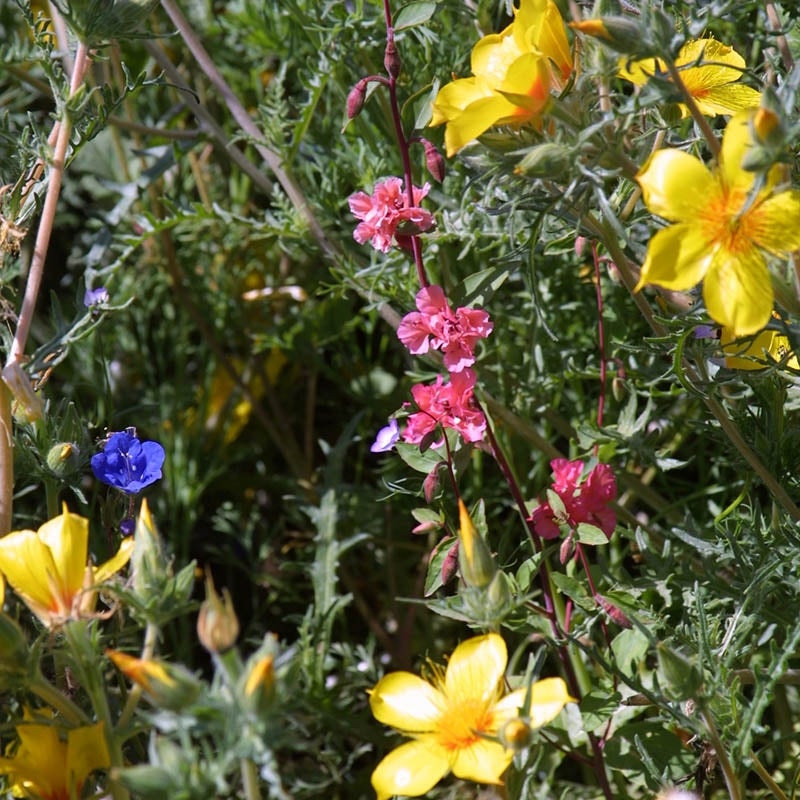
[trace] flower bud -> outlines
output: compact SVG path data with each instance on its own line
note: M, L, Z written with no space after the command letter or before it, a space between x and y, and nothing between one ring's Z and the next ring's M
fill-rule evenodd
M42 400L35 392L29 378L17 361L7 365L2 371L2 378L14 397L13 411L15 418L25 422L35 422L41 420L44 415L44 406Z
M224 588L222 598L216 592L211 574L206 573L206 599L202 604L199 611L197 622L197 631L200 642L210 653L218 654L223 653L235 645L239 632L239 623L231 599L229 591Z
M4 614L0 613L0 688L6 688L2 681L2 676L22 675L26 674L28 659L28 646L24 633L16 621Z
M401 71L401 60L398 52L393 40L387 42L384 55L384 66L388 74L393 78L397 78Z
M46 459L47 466L57 477L62 478L66 477L77 470L80 465L80 451L77 444L69 442L60 442L51 447L47 454Z
M270 709L274 700L275 690L274 656L270 653L260 655L256 654L250 661L249 668L245 675L241 691L242 699L245 706L259 716L266 714Z
M429 140L423 139L424 150L426 162L426 167L428 171L435 180L440 183L444 180L445 174L445 162L444 158L436 146L432 144Z
M549 178L556 179L564 175L569 169L572 159L569 150L562 145L552 142L547 142L530 148L514 170L515 174L522 174L536 178Z
M168 575L168 567L158 531L152 519L148 504L145 498L142 504L136 523L134 548L131 558L132 584L135 592L143 598L147 598L155 592L159 591Z
M458 556L460 572L466 584L471 587L482 588L489 586L497 571L491 552L485 542L476 529L463 502L459 498L459 514L460 520Z
M616 605L600 594L595 594L594 598L597 603L610 618L614 622L621 627L628 629L632 628L631 622L622 610Z
M366 98L366 94L368 82L367 79L360 79L351 90L347 98L346 106L348 119L352 119L359 115L363 108Z
M703 683L702 675L697 665L662 642L656 646L659 668L659 673L665 684L666 692L672 699L682 701L696 697Z
M650 53L642 53L642 31L637 23L623 16L610 15L597 18L568 23L570 27L586 35L599 39L616 51L626 54L644 57Z
M156 707L178 711L192 703L200 693L201 683L184 667L153 659L140 659L119 651L107 650L106 654L124 675L143 689Z
M524 719L518 717L508 720L499 733L499 738L504 747L517 752L528 746L531 740L533 731L530 726Z

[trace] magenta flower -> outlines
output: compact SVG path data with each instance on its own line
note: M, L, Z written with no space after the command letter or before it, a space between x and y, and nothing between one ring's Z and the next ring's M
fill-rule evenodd
M616 481L611 466L604 464L597 464L581 483L585 465L581 460L570 461L561 458L550 461L554 479L551 488L563 503L564 512L555 512L548 502L544 502L535 509L531 517L536 531L542 538L549 539L558 538L561 534L561 524L565 524L574 530L580 523L586 523L599 527L609 539L616 526L615 512L607 505L617 497Z
M403 433L403 441L418 444L439 425L458 431L467 442L477 442L483 439L486 428L486 420L482 412L476 408L473 399L473 390L476 380L476 374L468 368L451 375L449 383L444 384L441 375L437 376L436 383L429 385L418 384L411 388L412 395L419 411L410 415Z
M483 310L460 307L453 312L441 287L431 286L419 290L416 297L417 312L410 312L403 319L397 332L399 338L414 355L426 354L430 349L442 351L446 368L452 373L459 372L475 363L474 349L479 339L488 337L494 327L488 314Z
M385 253L389 251L394 240L399 246L410 249L410 236L429 230L435 224L432 214L418 206L431 187L427 182L422 188L413 187L414 205L409 207L402 179L393 176L382 183L377 183L371 196L359 191L349 198L349 207L354 216L361 221L354 231L354 238L360 245L370 240L374 248Z

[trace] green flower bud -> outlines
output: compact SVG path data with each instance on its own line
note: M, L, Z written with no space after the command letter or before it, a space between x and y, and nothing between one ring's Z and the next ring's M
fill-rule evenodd
M568 172L572 159L569 149L552 141L531 147L515 168L515 173L537 178L545 178L558 179Z
M460 521L458 554L460 573L466 584L471 587L484 588L490 584L497 571L491 552L485 542L476 529L463 502L459 498L459 511Z
M106 654L124 675L136 684L140 685L155 706L175 711L179 711L194 702L203 686L185 667L154 659L140 659L119 651L107 650Z
M77 471L80 466L80 451L77 444L69 442L59 442L50 448L46 457L46 462L48 467L54 475L60 478L64 478Z
M202 604L199 611L197 623L197 631L200 642L210 653L218 654L223 653L235 645L239 632L239 623L233 605L229 591L224 588L222 598L216 592L211 574L206 573L206 599Z
M141 27L158 4L158 0L54 0L54 4L63 15L69 26L81 40L91 47L101 45L113 39L138 38L142 35Z

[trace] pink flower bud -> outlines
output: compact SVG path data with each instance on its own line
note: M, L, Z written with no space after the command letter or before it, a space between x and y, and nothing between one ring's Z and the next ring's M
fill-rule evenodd
M594 598L597 603L610 618L614 622L623 628L630 629L633 627L630 621L621 609L606 598L599 594L595 594Z
M427 168L432 177L438 182L442 182L445 175L445 161L443 156L433 144L427 140L423 140Z
M348 119L353 119L360 113L363 108L365 101L368 82L366 79L360 79L349 93L347 100L347 113Z
M401 71L401 62L400 57L394 42L390 40L387 44L384 56L384 66L388 74L393 78L397 78Z

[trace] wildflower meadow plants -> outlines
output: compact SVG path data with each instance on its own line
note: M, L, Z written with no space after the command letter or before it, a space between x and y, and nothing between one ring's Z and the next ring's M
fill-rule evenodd
M4 349L0 401L0 793L30 798L467 798L533 800L564 798L792 798L800 775L798 564L800 557L798 70L800 19L792 4L758 0L572 3L565 0L394 0L90 4L57 0L0 4L0 297Z

